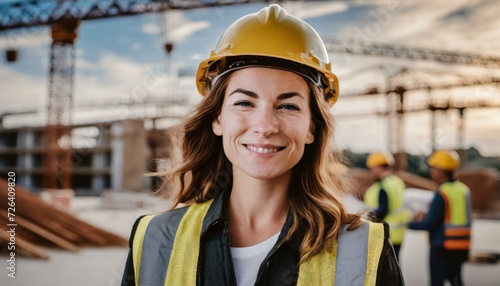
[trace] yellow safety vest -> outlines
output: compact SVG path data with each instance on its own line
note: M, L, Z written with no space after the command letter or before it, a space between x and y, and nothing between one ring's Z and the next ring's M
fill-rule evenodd
M444 248L452 250L468 250L470 247L472 210L471 206L470 193L468 187L459 181L454 181L445 183L440 186L439 190L443 197L445 202L445 217L444 221L445 227L445 235Z
M191 205L181 220L176 233L174 243L168 265L164 285L173 285L196 286L198 260L200 249L200 238L203 221L206 214L213 200L210 200L204 203ZM337 253L340 248L337 240L334 246L333 251L329 252L325 249L304 263L300 265L297 285L301 286L310 285L334 285L336 280L335 274L336 270ZM378 265L384 242L384 229L383 224L364 221L364 224L368 224L368 231L366 261L365 269L361 275L365 275L364 285L376 285ZM140 278L141 260L143 249L144 236L151 221L155 215L144 216L139 222L133 240L132 251L136 286L139 285ZM352 241L342 242L342 245L351 246ZM353 269L341 269L344 271L352 274ZM346 249L342 250L345 256Z
M389 175L382 180L373 184L367 191L364 196L364 203L370 207L375 209L379 207L379 194L381 189L383 188L387 194L388 198L389 207L388 214L382 219L390 225L390 238L393 243L398 245L402 243L406 229L407 222L411 220L411 215L408 209L404 208L404 193L405 185L403 181L394 175Z

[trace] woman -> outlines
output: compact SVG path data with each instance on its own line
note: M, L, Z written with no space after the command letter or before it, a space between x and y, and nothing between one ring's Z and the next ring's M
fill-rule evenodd
M332 166L339 163L339 154L332 151L333 120L329 109L338 97L337 78L331 71L324 44L314 29L303 21L288 14L279 5L271 5L257 13L248 15L238 20L227 29L209 58L200 64L197 75L198 90L204 97L192 116L185 121L182 145L182 164L171 173L172 182L179 184L174 205L185 204L189 207L177 208L161 214L139 218L132 231L131 248L122 285L334 285L404 285L401 272L388 238L387 225L368 222L346 212L339 198L346 184L341 174L331 175Z

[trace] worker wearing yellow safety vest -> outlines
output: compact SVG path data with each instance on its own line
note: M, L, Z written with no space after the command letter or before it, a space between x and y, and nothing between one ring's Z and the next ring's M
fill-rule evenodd
M398 258L405 232L407 223L410 219L410 212L404 206L404 197L405 183L391 172L391 168L394 163L393 157L389 154L378 152L373 152L368 157L366 163L377 180L372 186L370 186L363 197L364 203L373 209L369 214L378 220L385 221L390 225L390 238Z
M431 286L442 286L447 279L452 286L463 285L461 274L462 264L468 260L468 253L470 248L471 234L472 212L470 193L469 188L461 182L454 178L454 171L460 166L460 160L458 155L455 151L445 150L439 150L434 152L428 159L428 163L430 167L431 178L440 185L432 200L427 214L417 214L413 222L408 225L410 229L419 230L426 230L429 232L430 246L430 264Z
M342 160L340 154L332 149L334 122L330 108L338 98L338 81L331 69L324 43L314 29L304 21L289 14L279 5L273 4L234 22L224 33L210 57L199 65L196 81L199 91L204 97L183 125L182 162L172 170L159 174L168 178L174 189L173 199L175 208L160 214L141 217L134 226L130 241L131 247L121 285L173 286L322 285L395 285L404 285L402 274L390 242L388 224L363 220L360 215L348 213L342 201L347 191L347 175L336 171Z

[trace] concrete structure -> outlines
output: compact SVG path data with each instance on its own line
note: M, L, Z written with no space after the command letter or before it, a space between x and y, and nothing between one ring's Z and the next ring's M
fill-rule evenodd
M63 137L58 144L73 144L73 166L72 185L77 194L98 194L107 189L122 190L142 191L148 186L143 176L146 171L146 165L150 155L147 143L147 133L142 120L127 120L123 121L77 125L73 126L71 143ZM13 129L0 129L0 176L5 177L8 172L15 172L17 184L29 189L37 191L42 188L42 159L44 155L43 140L43 127L25 127Z

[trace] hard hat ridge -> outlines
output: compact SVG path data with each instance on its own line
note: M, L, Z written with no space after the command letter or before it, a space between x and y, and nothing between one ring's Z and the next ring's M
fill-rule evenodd
M261 9L257 14L257 18L263 23L268 22L266 21L270 20L273 22L279 22L285 19L289 14L280 6L276 4L272 4L267 7L267 9Z

